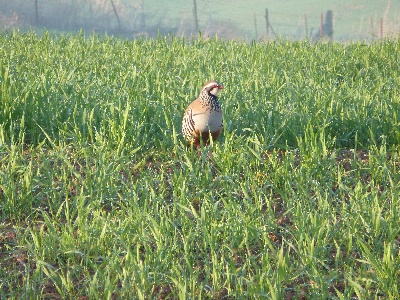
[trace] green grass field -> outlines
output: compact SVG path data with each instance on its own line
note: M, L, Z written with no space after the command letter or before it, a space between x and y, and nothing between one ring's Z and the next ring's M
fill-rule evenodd
M130 41L114 38L78 35L51 36L11 32L0 36L0 284L1 299L352 299L397 299L400 280L400 151L400 42L387 40L370 44L317 44L283 41L250 44L223 40L191 40L169 37ZM225 130L220 139L199 152L187 151L180 132L183 109L197 96L202 83L214 78L226 86L220 98L223 105Z

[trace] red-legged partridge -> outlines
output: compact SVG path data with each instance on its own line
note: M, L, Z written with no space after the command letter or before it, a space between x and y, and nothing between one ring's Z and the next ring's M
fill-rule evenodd
M189 146L192 145L199 149L202 139L203 145L208 145L210 141L210 134L213 140L216 140L223 128L222 113L221 106L218 100L218 94L224 87L219 83L215 81L210 81L205 83L201 90L199 97L190 104L185 111L182 123L182 131L183 135L188 141Z

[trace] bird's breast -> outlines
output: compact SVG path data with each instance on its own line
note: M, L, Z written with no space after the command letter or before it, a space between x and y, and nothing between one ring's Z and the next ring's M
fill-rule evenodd
M222 113L217 111L211 111L211 113L208 109L207 111L200 113L193 113L192 117L194 122L194 126L196 130L203 132L209 132L207 131L213 132L217 131L221 129L222 121Z

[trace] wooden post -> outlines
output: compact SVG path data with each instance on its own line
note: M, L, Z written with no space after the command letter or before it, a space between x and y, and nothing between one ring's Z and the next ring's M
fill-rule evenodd
M116 17L118 25L118 33L122 32L121 31L121 25L119 17L115 6L113 0L110 0L113 8L114 13Z
M383 37L383 18L381 18L380 23L380 36L382 40Z
M306 34L306 38L308 38L308 25L307 18L307 14L304 15L305 21L305 26Z
M322 39L323 35L323 13L321 13L320 20L320 35L319 33L320 37L320 41Z
M333 38L333 14L332 10L328 10L326 13L326 18L324 26L324 36L328 35L330 42L332 42Z
M198 34L199 28L198 22L197 9L197 5L196 0L194 0L194 12L195 28L195 29Z
M269 29L270 29L272 34L276 36L276 34L271 25L269 21L269 16L268 9L266 9L266 16L265 14L266 21L267 37L269 36Z
M254 19L255 33L255 40L259 39L258 38L258 34L257 25L256 15L254 11L253 15Z
M39 20L38 7L38 0L35 0L35 19L36 17L35 22L37 26L39 24Z
M371 30L371 34L375 33L374 32L374 29L373 18L371 15L370 20L370 25L371 29L369 30Z

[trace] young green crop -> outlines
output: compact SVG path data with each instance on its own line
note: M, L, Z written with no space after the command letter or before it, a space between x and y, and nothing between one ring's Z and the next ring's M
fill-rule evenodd
M234 41L165 37L129 41L116 38L79 35L22 34L12 32L1 35L0 68L2 109L0 115L0 298L128 298L272 298L347 299L352 297L395 299L398 292L400 264L398 257L400 193L399 146L399 43L389 40L374 44L315 44L283 41L247 44ZM197 96L202 83L215 78L226 86L221 96L225 128L222 138L207 149L187 151L180 133L183 109Z

